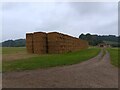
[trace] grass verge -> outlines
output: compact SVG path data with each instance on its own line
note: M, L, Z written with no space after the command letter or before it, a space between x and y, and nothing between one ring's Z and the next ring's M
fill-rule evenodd
M58 66L69 65L79 63L83 61L87 60L97 55L100 51L100 49L98 48L90 48L88 49L87 49L76 52L61 54L55 54L47 55L43 55L35 57L31 57L31 58L24 59L13 61L4 61L3 59L3 72L11 71L15 71L28 70L40 68L45 68Z
M111 60L111 64L115 66L120 67L120 61L118 61L118 54L120 51L120 49L118 48L113 49L115 48L110 48L108 49L107 49L110 54Z

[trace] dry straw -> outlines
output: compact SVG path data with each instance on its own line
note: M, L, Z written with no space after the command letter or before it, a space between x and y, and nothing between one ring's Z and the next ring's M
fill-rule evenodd
M73 37L68 35L56 32L44 33L46 32L34 32L33 34L31 33L26 34L26 44L27 50L29 53L42 54L50 53L51 54L63 53L68 52L78 51L82 49L88 48L88 42L84 40L82 40L78 38Z

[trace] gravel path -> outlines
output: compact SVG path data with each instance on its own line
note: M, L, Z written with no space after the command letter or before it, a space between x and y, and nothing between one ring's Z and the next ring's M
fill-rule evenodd
M118 69L110 64L110 59L108 51L106 54L102 59L102 53L101 53L96 57L89 60L81 63L79 64L67 66L61 67L56 67L48 69L42 69L34 70L19 72L15 72L3 73L3 87L14 88L50 88L117 88L118 86Z

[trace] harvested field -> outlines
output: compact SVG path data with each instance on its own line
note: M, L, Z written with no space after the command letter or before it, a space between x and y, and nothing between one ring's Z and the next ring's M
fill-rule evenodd
M27 53L26 48L27 47L2 47L2 55L6 54L4 55L9 54L24 53Z
M24 47L3 47L2 50L2 59L3 63L5 61L11 61L23 59L37 56L39 55L27 53L26 48Z

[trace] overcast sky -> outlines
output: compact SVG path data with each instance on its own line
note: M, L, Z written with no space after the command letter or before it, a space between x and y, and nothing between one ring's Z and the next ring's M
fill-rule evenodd
M82 33L89 33L103 35L107 35L111 34L114 35L118 35L118 8L117 4L119 3L108 2L104 3L105 2L83 2L85 3L79 2L75 3L69 2L65 2L61 3L57 2L51 2L45 3L47 2L35 3L17 3L13 2L15 3L5 3L4 2L3 7L1 12L0 10L0 14L2 11L3 16L3 38L2 36L3 41L5 40L12 39L25 38L26 33L29 32L39 31L48 32L55 31L60 32L71 35L77 37Z

